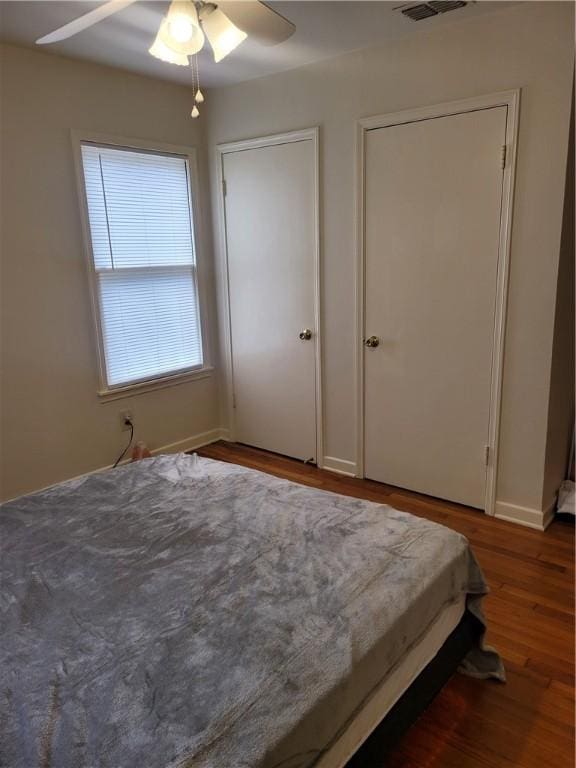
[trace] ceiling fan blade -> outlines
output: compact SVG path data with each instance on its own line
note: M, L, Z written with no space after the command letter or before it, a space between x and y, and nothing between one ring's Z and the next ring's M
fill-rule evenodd
M36 40L36 44L46 44L58 42L66 39L84 30L101 21L111 15L136 2L136 0L109 0L109 1L63 26L57 30Z
M255 39L263 45L276 45L288 39L294 32L296 28L294 24L264 3L257 0L233 0L226 2L218 2L218 6L235 25L248 34L249 38Z

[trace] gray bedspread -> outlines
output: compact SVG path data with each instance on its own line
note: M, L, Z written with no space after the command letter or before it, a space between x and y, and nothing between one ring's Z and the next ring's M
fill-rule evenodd
M83 478L4 504L0 510L1 562L0 711L1 765L11 768L298 768L312 767L363 702L430 625L441 609L467 592L469 608L480 617L480 597L488 590L465 538L452 530L381 505L316 490L234 465L179 455L158 457ZM469 672L502 678L503 670L496 653L477 648L465 663Z

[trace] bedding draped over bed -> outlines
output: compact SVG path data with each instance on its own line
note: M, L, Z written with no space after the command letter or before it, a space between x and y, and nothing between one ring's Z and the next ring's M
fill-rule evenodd
M488 589L465 538L447 528L382 505L312 489L234 465L181 455L152 458L112 471L90 475L5 504L0 511L2 562L0 678L2 684L0 765L25 768L310 768L369 696L447 605L466 593L468 608L483 622L480 601ZM467 673L504 679L498 654L478 646L464 662Z

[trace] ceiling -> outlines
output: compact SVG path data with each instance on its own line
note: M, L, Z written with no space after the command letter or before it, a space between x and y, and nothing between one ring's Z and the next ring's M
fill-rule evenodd
M373 0L367 3L360 0L289 0L282 2L268 2L272 7L296 25L296 31L290 39L277 46L267 47L248 39L223 61L215 65L207 48L199 56L200 79L203 86L212 87L227 85L291 69L350 51L381 44L387 41L501 10L514 4L510 2L471 2L465 7L415 23L403 16L398 9L404 1ZM192 79L187 68L159 62L147 52L169 3L156 0L141 0L64 42L42 47L44 51L97 62L137 72L154 77L187 83ZM3 0L0 4L0 37L3 41L33 46L35 40L101 4L97 2L48 0Z

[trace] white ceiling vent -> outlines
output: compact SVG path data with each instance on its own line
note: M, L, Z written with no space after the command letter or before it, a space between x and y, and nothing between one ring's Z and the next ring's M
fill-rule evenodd
M463 0L430 0L430 2L406 6L401 6L397 9L405 16L414 21L418 21L464 7L468 4Z

